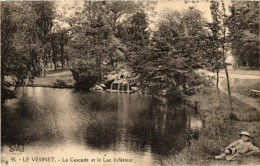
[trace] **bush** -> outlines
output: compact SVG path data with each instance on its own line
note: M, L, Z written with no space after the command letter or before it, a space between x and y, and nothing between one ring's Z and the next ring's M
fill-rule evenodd
M78 70L71 70L72 72L73 78L76 82L75 84L75 88L82 89L84 89L88 90L95 85L95 83L99 82L101 79L100 77L94 74L92 76L91 74L86 72L82 72Z
M95 83L99 81L100 80L99 77L95 76L91 76L83 74L80 74L79 77L78 81L75 83L75 87L80 89L84 89L88 90L95 85Z
M6 99L10 99L15 98L17 97L14 91L11 90L4 87L3 88L2 86L1 91L2 101L1 99L2 102L6 100Z
M68 87L67 83L63 80L57 79L55 83L53 85L54 87L65 88L63 87Z

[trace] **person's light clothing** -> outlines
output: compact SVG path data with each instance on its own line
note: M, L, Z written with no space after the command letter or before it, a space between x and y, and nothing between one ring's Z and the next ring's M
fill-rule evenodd
M241 139L232 143L224 149L229 151L229 153L222 153L221 155L214 157L217 159L236 160L235 159L240 156L246 155L253 152L259 152L259 148L255 146L250 142L249 141L245 142Z

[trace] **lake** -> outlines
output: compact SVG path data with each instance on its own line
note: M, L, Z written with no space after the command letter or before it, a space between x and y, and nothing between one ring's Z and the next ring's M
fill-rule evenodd
M12 156L16 157L15 163L20 163L20 165L28 163L33 164L50 165L50 162L55 162L55 165L70 165L73 163L84 165L88 164L93 165L101 165L105 163L112 165L162 165L164 160L171 155L175 154L182 150L188 144L190 139L198 137L199 130L203 127L203 123L190 107L181 103L174 103L168 104L162 100L148 95L130 94L123 94L103 92L88 92L72 89L58 89L34 87L26 87L19 90L18 98L6 100L2 106L2 160L9 160L9 164ZM23 147L23 151L12 151L12 148L19 146Z

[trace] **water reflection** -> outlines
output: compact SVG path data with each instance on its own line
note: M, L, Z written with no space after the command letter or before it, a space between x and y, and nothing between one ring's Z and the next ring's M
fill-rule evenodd
M202 123L196 116L192 114L189 107L179 104L175 104L169 105L155 98L149 96L134 94L112 94L103 92L99 93L87 93L83 91L77 91L70 89L29 88L24 88L21 92L19 98L6 101L2 108L2 146L17 143L22 143L29 146L34 145L45 147L64 145L69 145L69 147L84 147L88 151L97 150L105 152L109 151L129 153L127 154L136 153L140 156L155 163L159 163L163 156L170 154L176 153L185 147L188 140L202 127Z

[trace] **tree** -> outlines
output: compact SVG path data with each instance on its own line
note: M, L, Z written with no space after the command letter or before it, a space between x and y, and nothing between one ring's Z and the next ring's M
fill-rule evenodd
M209 64L213 64L213 70L216 70L217 74L217 89L219 93L218 86L219 80L219 76L218 74L221 67L223 66L225 70L227 83L229 98L231 111L233 112L232 100L230 87L229 78L226 61L226 54L228 47L228 43L229 41L226 35L227 35L227 28L228 22L226 14L226 9L223 1L222 4L222 8L220 11L219 6L219 2L213 1L212 0L210 8L213 20L213 22L208 24L210 29L213 35L209 38L213 40L210 42L212 45L212 49L209 50L213 52L212 57L211 56L208 58L212 58L216 60ZM221 62L222 64L219 63Z
M208 23L208 26L212 33L213 34L209 36L208 35L209 41L207 44L209 52L208 54L209 56L210 66L209 67L211 71L216 71L217 75L217 79L216 86L219 93L219 72L221 68L221 60L222 58L220 50L219 52L220 43L221 45L219 38L220 40L221 35L220 30L221 32L221 25L220 27L221 21L220 19L219 21L219 13L218 11L219 5L220 4L212 1L210 6L213 23Z
M251 1L253 2L232 2L232 6L230 8L231 14L228 18L229 22L228 26L230 33L232 53L235 56L237 63L238 66L248 66L251 68L259 68L260 61L259 56L260 45L259 28L259 2L255 2Z
M117 27L121 30L115 35L125 44L127 48L127 51L125 52L126 56L126 61L128 65L132 68L135 73L138 73L139 68L145 51L146 51L149 44L149 40L150 32L146 29L148 29L148 25L147 16L144 12L138 12L128 19L130 20L128 24L124 24L119 27Z
M59 50L58 43L58 34L56 32L52 32L51 35L50 39L52 51L52 60L55 70L57 69L58 53L58 48Z
M108 53L108 45L110 37L111 29L108 24L106 19L104 17L104 2L84 2L84 8L75 18L70 24L71 26L70 32L71 31L72 38L68 44L70 52L72 48L78 52L73 56L74 61L74 65L73 72L75 77L73 78L77 81L77 85L85 85L81 88L85 88L87 89L91 87L93 80L98 81L102 79L105 68L104 64L106 57ZM84 17L80 16L84 15Z
M206 23L206 25L204 26L208 27L211 33L207 34L204 39L205 43L206 44L202 47L206 53L206 61L205 65L208 70L214 72L216 72L217 76L216 84L217 92L219 100L219 106L221 106L220 94L219 85L219 70L223 68L222 61L222 54L220 50L219 50L221 43L220 39L221 37L221 28L220 23L221 25L220 14L218 9L219 7L219 3L213 1L211 2L210 3L210 8L212 19L212 23Z
M44 76L46 76L46 66L48 61L47 54L48 44L50 40L50 36L53 25L54 13L54 7L53 2L49 2L45 1L47 2L34 2L33 4L33 8L35 12L37 15L36 22L38 33L38 37L40 40L42 44L43 50L43 56L42 58L44 67L43 68Z
M14 54L14 47L13 42L14 34L17 32L17 28L12 11L13 11L15 7L12 3L8 2L5 2L1 3L1 63L1 79L2 83L4 82L5 76L11 74L11 64L14 59L15 59Z
M15 90L20 86L24 84L25 79L28 78L31 80L36 76L39 76L41 71L41 54L43 50L48 54L51 52L46 50L50 46L46 44L46 49L43 49L42 36L44 30L39 27L45 26L45 23L40 19L41 15L41 5L37 6L36 2L2 2L1 5L1 14L2 12L1 22L1 70L2 88L5 88L5 77L10 76L13 80L15 86ZM45 59L49 58L46 54Z
M3 11L3 14L1 18L1 32L2 66L2 73L1 71L2 82L4 82L4 76L11 76L16 83L16 87L23 83L25 78L27 78L29 74L35 74L39 64L38 58L39 44L37 36L36 23L35 14L32 9L32 2L4 2L1 7L1 11Z
M143 52L142 60L139 65L140 67L139 71L140 77L141 82L144 87L153 94L162 94L162 92L165 92L166 96L175 96L181 95L179 88L181 85L185 90L187 83L191 85L195 75L194 70L202 67L202 61L204 53L200 48L200 35L204 33L202 21L203 19L201 14L197 9L191 8L181 13L177 11L166 13L165 19L159 22L159 29L152 34L151 40L148 46L148 49Z
M59 46L60 57L62 68L63 70L64 68L65 60L69 58L66 58L65 51L65 47L67 44L69 40L70 39L68 34L68 30L64 29L60 29L59 31L58 29L56 41L57 39Z
M226 11L225 6L223 0L222 2L222 7L223 13L222 17L223 21L222 27L223 25L223 42L221 43L222 45L222 52L223 50L222 58L225 71L226 75L227 84L229 97L231 110L233 112L232 100L230 87L229 78L227 67L227 65L225 61L226 61L226 53L225 55L226 47L227 40L226 37L226 33L227 23L228 25L227 20Z
M102 80L104 75L108 72L115 69L124 63L126 59L124 54L127 49L127 45L124 43L123 38L120 38L120 29L136 12L142 10L140 8L139 2L85 2L82 10L77 12L76 12L75 16L68 19L67 20L71 27L70 30L72 38L68 43L68 50L71 54L73 51L73 61L74 65L73 69L75 73L86 75L90 75L97 76L98 80ZM84 65L85 69L82 69ZM84 72L89 74L83 74Z

